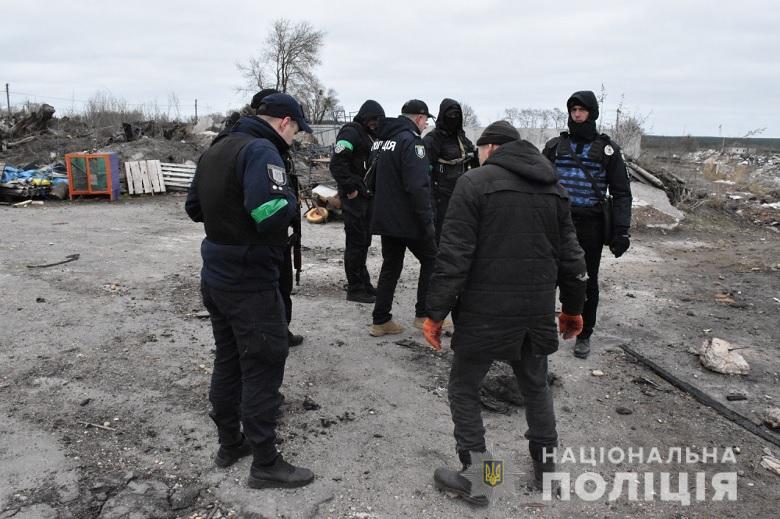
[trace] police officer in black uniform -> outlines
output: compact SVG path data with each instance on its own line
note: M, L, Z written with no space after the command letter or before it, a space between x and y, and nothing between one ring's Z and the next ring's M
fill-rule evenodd
M428 118L433 117L422 100L409 100L402 108L401 116L394 118L385 118L380 125L377 142L373 144L371 161L376 160L374 181L369 180L369 187L375 194L370 228L372 233L381 236L383 260L378 283L376 301L372 315L373 324L369 333L373 336L403 333L404 327L392 319L392 304L397 283L403 269L405 252L408 248L420 263L414 326L421 329L425 318L425 300L436 255L435 233L429 179L429 164L424 143L420 135L427 125Z
M436 234L436 241L439 242L443 222L455 184L459 177L470 168L479 166L473 143L466 137L463 127L463 117L461 105L453 99L445 98L441 103L436 122L436 127L424 137L431 166L432 191L434 203Z
M385 114L380 104L373 100L367 100L360 108L353 121L344 125L338 133L330 164L330 171L337 184L343 210L345 238L344 264L347 281L347 300L362 303L374 303L376 291L370 280L370 276L366 266L367 255L372 239L369 227L370 221L372 193L368 191L364 179L368 167L370 150L375 140L379 123Z
M299 346L305 338L301 335L292 333L289 329L292 313L293 263L292 257L293 249L300 246L301 235L300 214L299 209L297 215L291 222L290 228L292 232L288 239L287 247L284 252L280 269L279 287L285 306L285 313L288 326L288 337L290 346ZM212 140L212 145L231 133L232 129L242 115L256 115L258 109L262 102L268 95L281 93L277 90L272 88L266 88L256 93L252 98L250 104L243 107L241 113L234 112L222 131ZM299 181L294 166L294 162L289 150L283 154L286 171L290 185L295 194L297 202L296 206L300 209Z
M212 407L210 415L216 424L220 446L215 459L216 466L228 467L244 456L253 455L248 485L254 488L302 486L311 482L315 476L310 470L292 466L284 460L275 447L276 416L280 402L279 388L282 382L289 345L284 305L279 290L279 268L287 241L287 230L297 211L295 194L290 186L283 159L296 133L301 130L311 132L299 103L288 94L274 94L267 97L258 109L258 116L242 116L230 134L215 143L200 158L185 206L186 211L192 220L204 223L206 235L201 246L202 259L201 290L205 307L209 311L216 347L209 397Z
M567 101L569 131L547 142L543 154L556 165L561 183L571 196L572 215L580 245L585 253L588 277L585 306L583 311L584 327L575 344L574 353L578 358L586 358L590 352L590 339L595 325L599 298L598 275L602 251L606 233L602 204L606 195L611 195L613 202L611 217L612 238L608 246L616 259L627 251L630 245L630 227L632 198L628 174L620 149L606 134L598 134L595 122L600 114L596 95L591 91L577 91Z

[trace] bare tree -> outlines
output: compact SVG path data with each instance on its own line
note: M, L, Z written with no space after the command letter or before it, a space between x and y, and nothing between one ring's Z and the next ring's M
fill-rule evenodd
M296 98L300 101L304 108L309 119L315 124L335 120L334 111L339 108L339 101L335 89L326 89L317 77L312 74L307 74L303 81L295 85L293 92Z
M237 91L248 93L253 93L268 87L264 62L260 59L255 57L251 57L246 64L236 63L236 67L245 79L245 87L239 87Z
M480 122L473 108L469 104L465 103L460 103L462 111L463 125L464 128L476 128L480 127Z
M267 49L263 56L264 60L272 68L272 76L275 80L275 88L283 92L288 92L295 81L304 82L314 67L320 63L319 53L323 43L325 33L314 29L312 25L305 21L294 24L289 20L283 18L275 21L270 32L265 41Z
M170 92L168 98L168 106L167 117L176 121L180 121L180 108L181 104L177 94L174 92Z

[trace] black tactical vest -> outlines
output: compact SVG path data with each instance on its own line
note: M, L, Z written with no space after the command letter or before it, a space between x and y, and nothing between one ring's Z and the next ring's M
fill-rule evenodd
M272 233L258 234L254 221L244 208L244 198L243 187L236 174L236 167L241 150L255 138L242 133L234 132L219 140L201 156L197 168L196 187L204 217L204 225L207 239L212 242L227 245L266 245L285 246L287 239L287 232L284 228Z

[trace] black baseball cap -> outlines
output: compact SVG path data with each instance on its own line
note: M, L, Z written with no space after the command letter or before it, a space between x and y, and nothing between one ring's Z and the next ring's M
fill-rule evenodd
M435 119L435 118L429 111L427 106L425 102L417 99L413 99L406 102L403 106L401 110L401 114L420 115L426 115L427 117Z
M260 91L253 96L250 105L250 107L256 110L260 105L265 98L269 95L280 93L278 90L271 88L265 88Z
M265 115L278 118L291 117L298 123L300 130L309 133L313 132L307 121L302 107L296 99L288 94L280 93L265 96L257 110L257 115Z

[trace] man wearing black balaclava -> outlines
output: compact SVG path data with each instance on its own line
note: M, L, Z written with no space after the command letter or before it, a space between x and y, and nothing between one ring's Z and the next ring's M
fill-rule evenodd
M344 267L347 280L347 300L360 303L373 303L376 299L376 291L371 282L366 264L368 251L372 241L372 237L369 227L372 203L372 194L364 182L366 172L370 165L369 157L371 148L376 139L377 129L385 114L381 105L373 100L368 100L363 103L353 121L346 124L339 130L330 163L330 171L337 184L343 210L345 239Z
M440 105L435 129L427 134L424 139L431 165L431 184L435 217L436 239L438 243L446 211L457 180L470 168L478 166L474 146L464 133L462 109L461 105L453 99L445 98Z
M572 216L580 245L585 252L588 277L585 306L583 313L584 327L575 344L574 355L580 358L586 358L590 352L590 339L595 325L599 298L598 275L603 245L607 244L616 259L626 252L630 245L630 227L632 198L629 179L620 149L606 134L599 134L596 127L599 111L597 99L593 91L578 91L571 95L567 102L569 131L549 141L543 150L544 155L556 165L561 183L571 196ZM613 200L610 210L609 197Z

